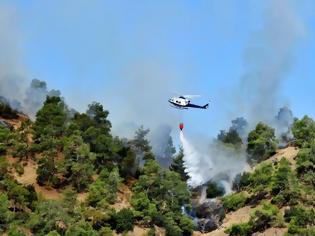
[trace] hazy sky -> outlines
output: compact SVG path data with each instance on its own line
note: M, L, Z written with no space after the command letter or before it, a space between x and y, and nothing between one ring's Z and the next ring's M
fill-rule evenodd
M239 96L251 98L256 95L249 91L241 90L242 79L248 70L247 48L263 28L267 26L264 22L269 17L271 1L246 0L242 1L224 0L203 1L193 0L164 1L76 0L27 1L1 0L0 5L0 13L6 12L6 17L0 17L0 24L7 24L15 47L14 52L26 79L38 78L46 81L50 89L60 89L69 105L82 112L91 101L100 101L110 112L112 121L117 127L121 124L143 123L147 126L168 122L174 126L182 120L186 123L187 130L207 136L215 136L220 129L227 127L232 119L248 112L237 100ZM315 117L314 105L315 101L315 5L313 1L277 1L281 5L276 7L271 20L277 22L286 9L282 4L290 6L290 11L299 25L294 29L297 33L293 43L289 45L290 60L284 73L279 74L281 82L278 86L274 103L276 108L287 104L296 116L307 114ZM192 110L188 111L175 111L167 105L168 96L172 96L172 92L203 95L196 103L211 101L209 110L205 111ZM276 57L269 49L259 66L267 64ZM286 41L286 35L279 34L276 39L279 46ZM0 37L4 37L5 32L0 32ZM289 31L291 26L286 25Z

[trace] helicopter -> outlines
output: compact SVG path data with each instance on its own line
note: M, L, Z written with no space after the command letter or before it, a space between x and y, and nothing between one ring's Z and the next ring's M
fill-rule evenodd
M202 106L194 104L191 103L190 99L197 97L200 97L200 95L180 95L182 96L174 97L173 97L168 100L171 105L172 106L178 109L198 108L201 109L207 109L209 105L209 103L206 104Z

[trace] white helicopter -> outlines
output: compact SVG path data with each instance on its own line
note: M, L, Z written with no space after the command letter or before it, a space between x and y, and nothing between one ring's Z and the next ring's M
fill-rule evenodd
M207 109L209 105L209 103L205 104L204 106L196 105L191 103L190 99L197 97L200 97L200 95L180 95L182 96L174 97L173 97L168 100L171 105L176 108L181 109L196 108L203 109Z

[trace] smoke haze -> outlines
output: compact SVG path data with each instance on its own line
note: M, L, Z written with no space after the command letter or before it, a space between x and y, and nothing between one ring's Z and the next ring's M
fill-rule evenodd
M270 115L276 113L277 107L282 86L286 80L294 59L294 51L298 42L304 34L304 26L288 0L275 0L269 2L270 4L265 11L263 16L264 20L263 24L260 30L253 33L244 54L244 64L246 73L241 79L241 88L240 92L242 107L245 107L246 113L248 113L248 119L252 125L260 121L269 123L274 118Z
M193 142L185 137L183 132L180 132L180 140L184 150L184 159L185 167L190 178L188 181L189 185L193 186L197 186L206 183L209 179L218 178L215 180L223 182L225 189L227 192L231 191L232 182L237 174L242 172L248 169L248 165L246 161L246 156L244 152L236 153L235 151L224 148L221 144L214 141L209 145L205 145L201 142ZM229 185L229 188L226 186Z
M8 6L1 4L0 7L0 73L0 95L6 98L10 102L17 100L21 101L23 98L23 92L27 86L27 82L25 78L27 72L22 61L23 54L21 48L21 41L20 43L21 36L19 35L16 23L16 13L14 9Z

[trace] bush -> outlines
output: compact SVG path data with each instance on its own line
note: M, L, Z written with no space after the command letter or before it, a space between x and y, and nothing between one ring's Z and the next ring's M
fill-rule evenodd
M290 186L289 185L289 180L292 175L290 165L286 158L282 158L279 163L278 167L271 179L271 191L273 195L276 195L283 191L288 190Z
M47 234L45 235L48 236L60 236L60 234L56 231L52 231Z
M235 224L231 226L231 227L226 230L225 229L225 233L227 233L231 236L248 236L252 235L252 228L250 224L248 223L243 223L239 224Z
M312 234L306 234L309 233L304 230L307 228L314 227L315 224L315 213L314 209L309 209L302 207L293 207L288 210L285 211L285 213L284 217L286 222L289 222L289 226L288 233L290 235L314 235ZM312 229L314 233L314 228ZM311 233L311 231L308 232Z
M113 232L111 228L109 227L102 227L99 231L99 236L112 236L113 234Z
M246 172L245 172L241 174L238 174L235 178L233 182L233 189L238 191L241 190L245 190L246 188L250 183L250 179L249 179L251 175L250 173Z
M1 180L5 179L8 173L8 166L9 166L5 158L1 157L0 158L0 180Z
M218 140L225 144L226 144L230 145L236 149L239 149L243 143L241 137L240 138L239 134L236 129L231 127L228 132L221 130L218 136L217 137Z
M253 214L252 214L249 222L252 226L252 228L253 232L262 231L268 228L273 227L279 227L283 226L283 219L278 208L274 205L268 202L263 202L262 206L255 210Z
M267 164L263 163L257 168L255 170L249 177L248 180L250 184L246 190L256 193L259 192L264 192L267 190L269 190L271 180L273 172L273 168L271 164Z
M10 130L0 127L0 154L4 154L5 153L7 148L8 142L10 135Z
M234 211L246 205L245 204L245 203L248 197L246 193L242 192L238 193L234 193L226 196L222 198L223 205L226 210L229 211Z
M10 225L7 235L10 236L26 236L26 235L21 229L21 228L16 225Z
M217 184L217 183L210 181L207 185L207 198L214 198L219 196L223 196L225 192L224 187L220 185Z
M229 235L242 236L247 236L251 235L256 232L261 231L259 232L263 231L268 228L273 227L279 227L283 226L283 220L278 208L275 206L267 202L264 202L261 206L252 213L249 221L245 223L237 224L236 224L229 228L224 232L229 233Z
M147 234L147 236L155 236L156 235L156 231L154 227L152 229L151 227Z
M129 231L133 229L134 217L132 210L131 210L127 208L124 208L118 212L115 216L116 230L119 233L125 232Z
M15 169L19 176L23 175L24 174L24 170L23 166L19 163L15 163L14 166Z
M71 225L67 230L65 234L65 236L74 236L72 235L79 236L87 236L85 235L94 236L98 236L98 235L97 231L94 230L90 224L84 221L80 221L76 223Z
M296 169L298 177L305 183L314 187L315 187L315 142L310 143L310 148L301 149L298 154L296 159L297 161L297 167Z
M191 235L194 229L195 229L195 225L191 218L185 215L182 215L179 222L179 226L181 230L182 230L184 235Z

